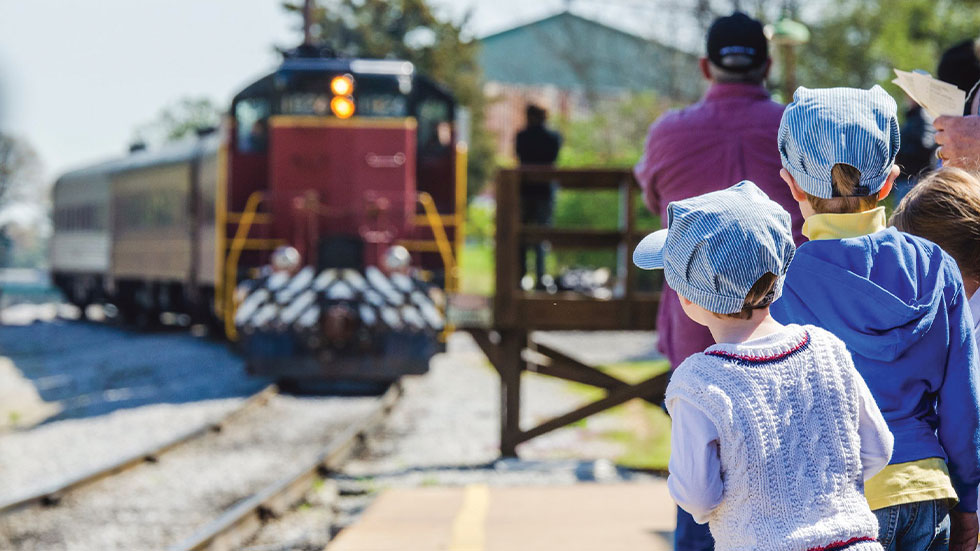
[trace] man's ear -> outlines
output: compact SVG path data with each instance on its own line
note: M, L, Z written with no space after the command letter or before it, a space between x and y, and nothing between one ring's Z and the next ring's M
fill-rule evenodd
M790 189L793 197L797 202L803 202L807 200L807 194L800 188L791 174L784 168L782 168L779 173L781 178L786 182Z
M678 294L677 295L682 305L686 307L691 305L693 302L682 295Z
M710 81L712 80L710 69L710 62L707 57L701 57L699 60L699 67L704 78Z
M886 198L893 188L894 183L901 172L899 165L893 165L885 182L877 197L879 201L880 201Z

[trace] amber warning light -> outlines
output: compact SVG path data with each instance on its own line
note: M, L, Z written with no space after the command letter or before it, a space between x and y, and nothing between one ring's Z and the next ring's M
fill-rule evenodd
M332 99L330 103L331 109L335 116L341 119L345 119L349 118L354 114L355 108L353 100L351 98L343 96L337 96Z
M354 88L353 78L349 75L341 75L335 77L331 80L330 87L334 95L341 96L350 96Z

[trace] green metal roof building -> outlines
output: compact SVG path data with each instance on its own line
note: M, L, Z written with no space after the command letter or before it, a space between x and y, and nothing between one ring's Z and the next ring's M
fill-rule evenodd
M697 66L697 57L681 51L568 12L565 12L481 38L481 61L486 81L507 85L532 86L546 86L598 95L628 91L653 91L676 100L695 100L702 94L703 84Z

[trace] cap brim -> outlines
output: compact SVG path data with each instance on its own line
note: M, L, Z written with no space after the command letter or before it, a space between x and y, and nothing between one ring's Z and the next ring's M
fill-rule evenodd
M668 232L667 228L646 235L633 252L633 262L637 267L647 270L662 269L664 265L663 254Z

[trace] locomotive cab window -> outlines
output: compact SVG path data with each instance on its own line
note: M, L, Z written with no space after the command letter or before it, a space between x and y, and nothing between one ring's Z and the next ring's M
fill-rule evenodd
M448 102L439 98L427 98L418 103L418 144L419 152L424 155L437 155L443 153L452 143L452 105Z
M253 153L265 151L267 146L268 132L268 118L270 114L270 102L264 98L247 98L239 101L235 106L236 136L237 147L239 151Z

